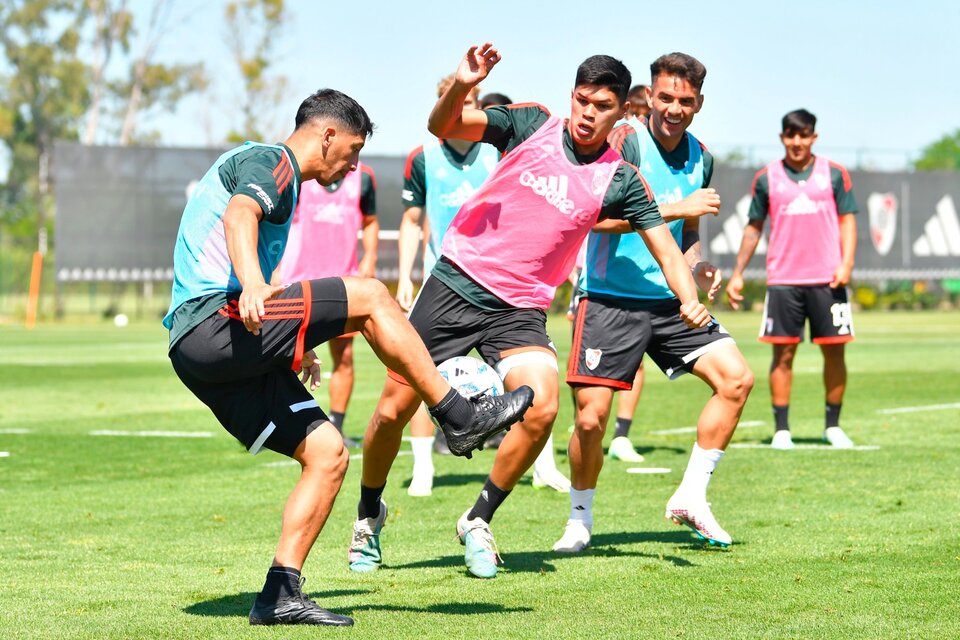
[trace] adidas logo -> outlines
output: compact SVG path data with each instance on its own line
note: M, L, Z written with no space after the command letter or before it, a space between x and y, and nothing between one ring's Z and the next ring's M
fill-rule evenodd
M913 253L918 256L926 257L935 256L960 256L960 224L954 202L950 195L946 195L936 204L936 213L924 224L924 233L913 243Z
M523 171L520 177L520 184L530 188L536 194L543 197L550 204L566 215L573 213L575 205L572 200L567 198L568 182L568 176L558 176L538 177L529 171Z
M574 510L581 511L585 511L585 507L581 505L578 505L574 507Z
M474 187L468 182L464 181L457 189L452 192L441 195L440 200L441 204L448 207L460 207L472 196L475 191Z
M483 500L489 502L488 491L484 488L481 493L481 498L482 496Z
M830 206L824 201L817 202L813 201L805 192L801 192L800 194L784 207L780 208L779 213L786 216L809 215L813 215L818 213Z
M715 255L734 255L738 252L742 237L743 231L748 221L748 215L751 199L751 195L745 195L737 203L735 207L735 213L724 220L719 234L712 238L709 245L711 253ZM762 236L756 250L755 254L765 254L767 249L766 238Z

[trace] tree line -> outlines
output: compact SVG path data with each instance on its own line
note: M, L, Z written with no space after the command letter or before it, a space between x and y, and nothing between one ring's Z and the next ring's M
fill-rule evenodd
M174 111L183 98L208 92L212 75L203 60L175 64L162 62L164 50L178 46L176 27L192 19L204 6L187 0L152 0L139 3L140 12L134 12L128 0L5 0L0 7L0 164L7 167L7 176L0 181L0 227L8 237L34 238L50 225L53 142L58 139L78 140L86 144L153 144L162 142L162 135L150 126L159 113ZM264 133L257 128L263 107L276 101L287 79L272 69L274 35L287 19L284 0L231 0L222 4L222 38L241 80L235 121L224 142L261 139Z

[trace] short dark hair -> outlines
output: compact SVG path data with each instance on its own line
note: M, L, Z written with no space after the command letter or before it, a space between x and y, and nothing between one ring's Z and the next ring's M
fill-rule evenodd
M645 96L648 86L643 84L637 84L630 88L628 94L628 98L638 97Z
M481 109L485 109L489 107L496 106L508 105L512 104L512 100L504 94L500 93L489 93L480 98L479 105Z
M695 87L698 92L701 90L707 71L704 65L694 57L680 52L673 52L659 57L650 65L651 79L655 80L661 73L677 76L685 80Z
M808 129L814 133L817 119L815 115L805 109L799 109L790 112L783 116L782 123L782 133L788 133L801 132Z
M632 79L630 71L621 61L606 55L596 55L588 58L578 67L575 82L575 87L589 85L607 88L616 94L620 103L626 103L628 92Z
M327 119L333 120L340 125L346 127L352 134L362 134L365 138L372 135L374 126L365 110L357 101L343 93L333 89L326 88L319 90L305 99L301 104L297 112L295 121L297 129L309 122Z

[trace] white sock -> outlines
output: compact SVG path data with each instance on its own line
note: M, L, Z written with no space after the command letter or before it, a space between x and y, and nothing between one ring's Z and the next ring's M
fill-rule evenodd
M534 471L541 475L549 474L558 470L554 458L554 446L551 432L543 449L534 462L533 467Z
M678 492L682 492L689 497L706 500L707 488L713 473L725 452L718 449L705 450L695 443L682 481Z
M432 451L435 438L432 435L427 437L411 437L410 439L414 462L414 473L416 474L418 470L429 470L430 475L433 475Z
M592 504L596 489L578 490L571 487L569 494L571 503L570 520L582 521L588 528L592 528Z

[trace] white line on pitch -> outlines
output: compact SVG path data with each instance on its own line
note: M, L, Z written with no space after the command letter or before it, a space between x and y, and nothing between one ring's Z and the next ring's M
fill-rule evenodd
M31 433L31 429L15 428L8 429L0 429L0 435L18 435L27 434Z
M204 438L213 437L215 433L209 432L171 431L133 431L111 430L96 430L88 433L92 436L110 436L133 437L156 437L179 438Z
M10 455L10 453L5 451L0 451L0 458L5 457L9 457Z
M648 435L670 435L688 433L694 433L698 430L696 426L690 426L688 427L681 427L672 429L658 430L648 432ZM748 428L764 426L766 423L763 421L745 421L738 424L738 428Z
M859 445L849 448L834 447L829 445L801 444L795 444L794 449L820 450L823 451L841 451L845 450L862 451L875 451L880 449L880 446L864 445ZM752 443L734 443L729 445L729 448L748 449L771 449L770 444Z
M960 409L960 403L954 403L950 404L943 404L894 408L877 410L877 414L894 414L907 413L956 409Z

